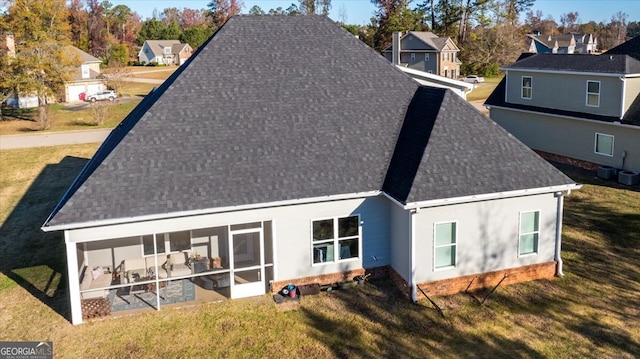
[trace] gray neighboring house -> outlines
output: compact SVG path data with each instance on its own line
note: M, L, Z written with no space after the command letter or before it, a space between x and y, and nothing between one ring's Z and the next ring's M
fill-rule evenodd
M139 62L146 64L153 62L166 65L183 65L189 57L193 54L193 50L189 44L184 44L177 40L146 40L143 45L138 55Z
M486 101L490 117L531 148L557 160L566 161L591 169L596 169L597 165L606 166L633 172L640 172L640 37L637 37L601 55L565 55L541 54L526 56L513 64L504 67L505 77Z
M399 65L407 67L411 69L454 79L460 77L460 67L461 63L456 56L460 50L451 38L447 37L440 37L431 32L410 31L403 35L399 32L394 32L393 37L392 44L386 48L382 50L382 54L387 60Z
M66 250L72 323L79 324L96 303L116 311L115 302L136 303L135 293L147 291L146 307L160 309L171 294L199 301L264 295L289 283L300 285L329 285L367 272L390 277L412 301L422 298L419 288L429 294L445 294L482 286L513 283L562 274L561 243L563 197L578 185L450 90L422 86L325 16L260 16L242 15L231 18L168 80L148 96L116 127L77 177L41 228L45 231L63 231ZM335 52L343 54L351 61L333 61Z

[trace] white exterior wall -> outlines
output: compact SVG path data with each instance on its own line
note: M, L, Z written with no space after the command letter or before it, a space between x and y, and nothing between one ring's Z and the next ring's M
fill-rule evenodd
M415 216L416 283L446 279L547 262L554 260L557 205L558 200L552 193L539 195L421 209ZM456 264L455 268L434 269L434 223L457 221L457 233ZM519 256L519 230L520 212L540 211L538 253L529 255Z
M68 231L67 242L97 241L106 239L134 237L144 235L202 228L206 228L261 221L273 221L274 234L273 238L276 258L274 280L282 280L319 275L370 267L389 265L389 201L383 196L308 204L185 217L73 230ZM362 239L359 258L324 264L312 265L311 220L347 216L360 214ZM117 249L127 253L115 253L115 262L133 256L138 257L142 255L140 245L135 246L135 239L131 239L131 246ZM97 261L102 257L104 249L99 249L93 258L89 255L88 262ZM96 244L87 243L88 248L95 247L102 247L107 243Z
M405 210L398 205L390 204L390 225L391 229L390 244L391 265L398 274L409 283L411 283L411 215L409 211Z

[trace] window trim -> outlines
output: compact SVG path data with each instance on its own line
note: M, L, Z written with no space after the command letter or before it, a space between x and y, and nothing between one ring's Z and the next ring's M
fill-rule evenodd
M600 107L601 84L601 81L591 80L587 80L586 89L586 94L585 103L587 107ZM592 83L597 83L598 85L598 93L593 93L589 92L589 84ZM592 95L597 95L597 105L589 104L589 96Z
M521 99L525 99L530 100L532 99L532 95L533 81L532 76L521 76ZM529 87L525 87L524 84L524 79L527 78L529 79L530 86ZM529 89L529 97L525 97L524 94L525 89Z
M164 249L162 252L158 251L157 254L160 255L168 255L176 253L187 252L193 251L193 244L192 240L193 238L193 234L191 230L189 230L189 248L182 250L172 250L170 234L175 232L167 232L147 234L139 236L140 237L140 241L142 257L150 257L154 256L154 253L146 254L145 251L144 236L151 236L153 240L155 237L157 244L162 243ZM169 233L168 239L164 236Z
M432 259L433 263L432 266L434 271L448 270L449 269L456 268L457 264L458 256L457 251L459 242L458 239L458 220L451 221L433 222L433 254ZM454 224L455 232L454 243L445 245L438 246L436 243L437 235L437 226L441 224L450 224L452 223ZM440 267L436 267L436 253L438 248L442 248L447 246L454 247L454 264Z
M613 135L597 132L595 133L594 144L594 153L600 155L601 155L609 157L613 157L614 156L615 146L615 136ZM598 137L600 136L606 136L611 138L611 153L598 152Z
M310 261L312 266L321 266L347 262L352 261L361 260L362 250L362 232L361 217L359 213L351 214L337 216L317 218L310 220ZM314 241L313 224L318 221L323 221L326 220L333 220L333 238L324 240ZM339 237L339 220L351 217L357 217L358 233L356 236ZM333 259L334 260L314 263L314 244L322 244L327 243L333 244ZM344 259L340 259L339 247L340 241L349 240L358 239L358 252L356 256Z
M518 230L518 257L537 256L539 252L540 246L540 235L541 231L540 227L541 217L541 212L540 208L535 210L528 210L519 212ZM538 213L538 221L536 230L533 232L528 232L522 233L522 218L523 214L527 214L530 213ZM537 241L534 252L522 253L522 235L537 234Z

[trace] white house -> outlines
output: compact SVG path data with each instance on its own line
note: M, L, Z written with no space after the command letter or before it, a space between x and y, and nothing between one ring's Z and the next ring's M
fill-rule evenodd
M153 62L166 65L181 65L192 55L193 50L189 44L183 44L178 40L146 40L143 45L138 55L139 62L146 64Z
M450 90L422 86L325 16L260 16L242 15L233 17L159 88L147 96L114 130L83 169L41 228L45 231L62 231L65 239L72 322L118 310L144 307L157 308L180 301L259 296L288 284L330 284L366 272L390 276L411 301L421 299L420 289L430 294L445 294L480 285L494 285L506 274L505 284L562 274L561 239L563 197L579 186ZM338 50L351 61L333 61Z

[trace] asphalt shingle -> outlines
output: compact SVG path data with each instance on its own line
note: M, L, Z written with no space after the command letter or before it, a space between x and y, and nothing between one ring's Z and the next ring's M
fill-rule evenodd
M447 90L421 87L378 54L326 17L316 16L236 16L229 21L157 90L150 94L112 133L85 168L44 225L91 225L107 220L291 200L384 190L396 194L407 193L408 201L573 183L467 103ZM434 131L430 137L427 130L401 135L410 124L418 129L431 121ZM427 155L401 153L422 142ZM399 162L414 161L406 167L417 169L411 176ZM408 187L395 176L407 176L411 183Z

